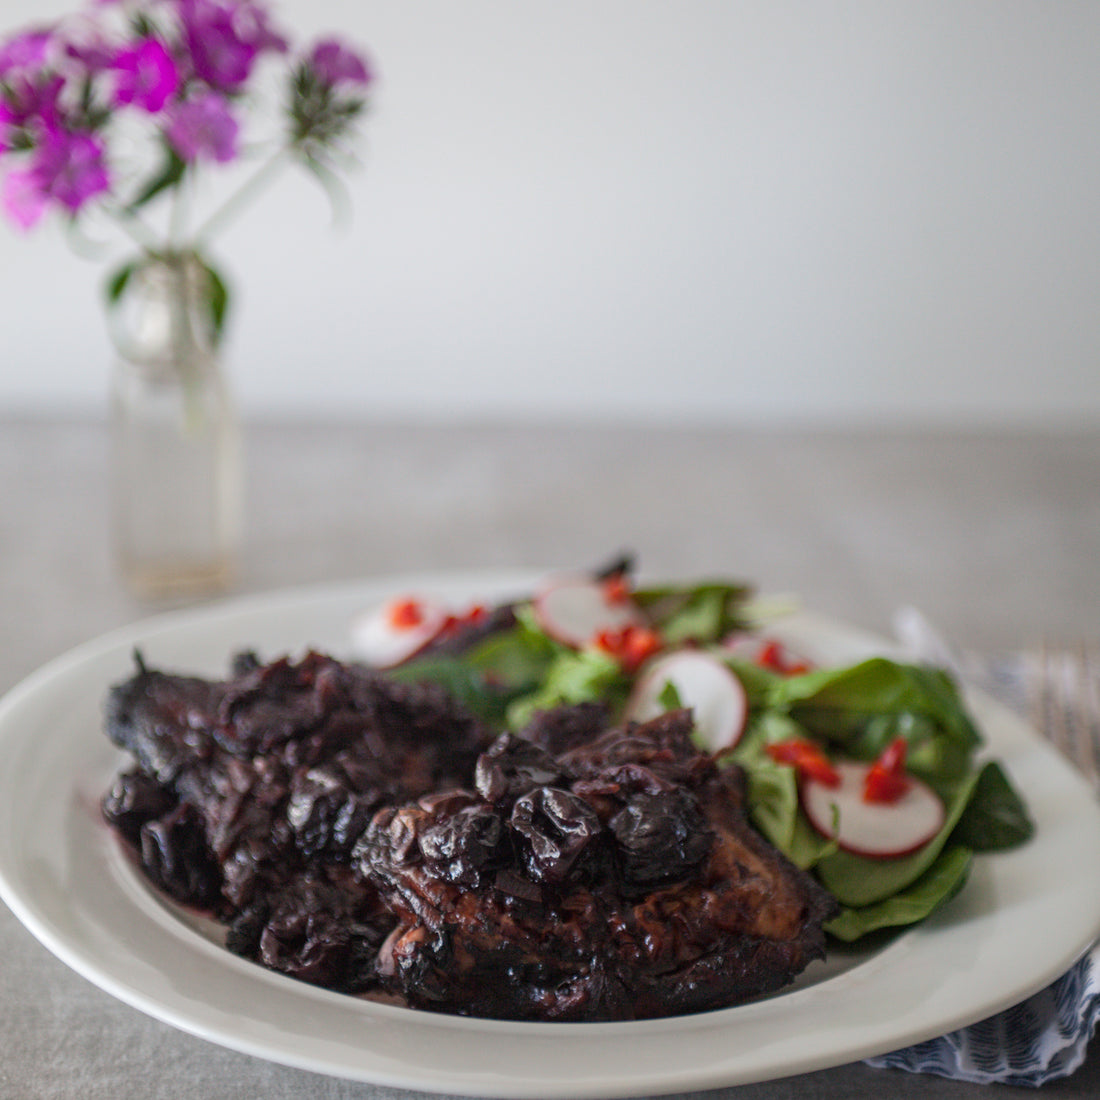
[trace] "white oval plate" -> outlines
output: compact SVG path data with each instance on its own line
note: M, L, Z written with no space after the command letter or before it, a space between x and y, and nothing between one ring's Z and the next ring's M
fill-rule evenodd
M1038 827L1035 840L1015 851L979 858L967 888L944 911L875 952L850 951L810 968L791 990L743 1006L686 1017L616 1024L525 1024L449 1017L371 1003L297 983L227 953L205 927L161 902L126 860L99 817L98 801L122 759L101 733L100 707L109 685L130 675L135 645L150 665L221 676L233 652L254 647L264 659L314 646L341 655L348 653L348 624L355 613L394 593L433 592L452 599L496 599L528 593L538 576L527 573L415 577L273 594L150 619L81 646L32 675L0 702L0 895L37 939L74 970L131 1006L199 1037L263 1058L325 1074L424 1091L520 1098L637 1096L726 1086L807 1072L884 1053L975 1022L1027 997L1060 975L1100 933L1100 876L1082 870L1100 867L1100 808L1084 781L1014 715L982 696L971 701L992 753L1001 759L1025 796ZM784 636L808 655L843 662L888 649L886 642L801 614L784 626Z

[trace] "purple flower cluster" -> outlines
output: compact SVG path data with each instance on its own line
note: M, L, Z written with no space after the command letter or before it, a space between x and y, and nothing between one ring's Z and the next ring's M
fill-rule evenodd
M293 59L290 40L273 25L269 9L259 0L90 0L79 18L25 30L0 43L0 167L8 168L0 184L0 205L17 226L30 229L52 207L74 217L96 198L109 197L132 210L175 185L201 162L225 164L238 156L247 93L259 62L277 54L288 61L287 144L308 159L343 135L364 104L357 97L372 78L363 57L334 37L324 38ZM115 124L127 116L141 120L153 142L154 160L134 195L117 194L111 155Z

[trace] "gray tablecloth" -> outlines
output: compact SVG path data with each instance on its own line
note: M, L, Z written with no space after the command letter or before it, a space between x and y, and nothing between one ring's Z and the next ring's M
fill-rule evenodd
M1059 640L1100 630L1096 568L1100 558L1100 434L886 433L829 434L608 427L421 427L324 424L250 426L247 537L236 593L421 569L588 565L623 547L635 550L648 573L667 576L732 575L750 578L767 591L796 591L815 609L884 633L898 604L919 605L961 647L995 653L1024 647L1045 635ZM0 1097L99 1100L399 1097L395 1090L334 1080L261 1062L175 1031L113 1000L57 962L0 906ZM95 423L0 419L0 692L77 642L160 609L129 596L114 571L109 542L105 432ZM746 1100L880 1096L965 1098L988 1094L991 1088L854 1066L711 1093ZM1079 1073L1042 1091L1066 1099L1100 1096L1100 1049L1096 1043ZM994 1087L997 1096L1034 1095L1022 1089Z

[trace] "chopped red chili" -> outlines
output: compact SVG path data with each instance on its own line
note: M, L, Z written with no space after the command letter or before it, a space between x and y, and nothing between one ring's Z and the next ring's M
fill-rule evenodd
M796 768L801 777L812 779L830 787L840 786L840 776L819 745L807 739L801 738L794 738L765 745L765 750L772 759L781 764L788 764Z
M908 746L904 737L897 737L887 746L877 760L872 764L865 777L863 795L864 801L871 803L893 803L899 800L909 789L911 785L905 774L905 764Z
M395 629L410 629L419 625L423 622L424 616L423 607L418 600L410 598L395 601L389 606L388 615L390 625Z
M776 640L768 640L763 643L756 657L756 663L766 669L785 675L796 675L809 671L811 666L805 661L793 659L780 642Z
M483 605L475 604L461 614L448 614L442 628L443 633L451 632L463 627L476 624L484 620L488 616L488 611Z
M610 604L623 603L630 599L632 594L629 578L623 573L615 573L603 579L601 583L606 601Z
M628 624L619 629L608 628L598 631L593 640L594 646L617 659L627 673L633 673L650 657L657 653L662 647L662 642L658 633L649 627Z

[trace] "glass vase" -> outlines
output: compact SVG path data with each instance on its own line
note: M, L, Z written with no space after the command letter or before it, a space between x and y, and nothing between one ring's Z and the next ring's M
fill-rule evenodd
M192 253L175 253L146 259L133 270L113 316L116 354L111 405L113 518L117 553L124 577L139 596L155 599L217 592L229 584L235 572L241 536L242 449L239 422L215 346L207 270Z

